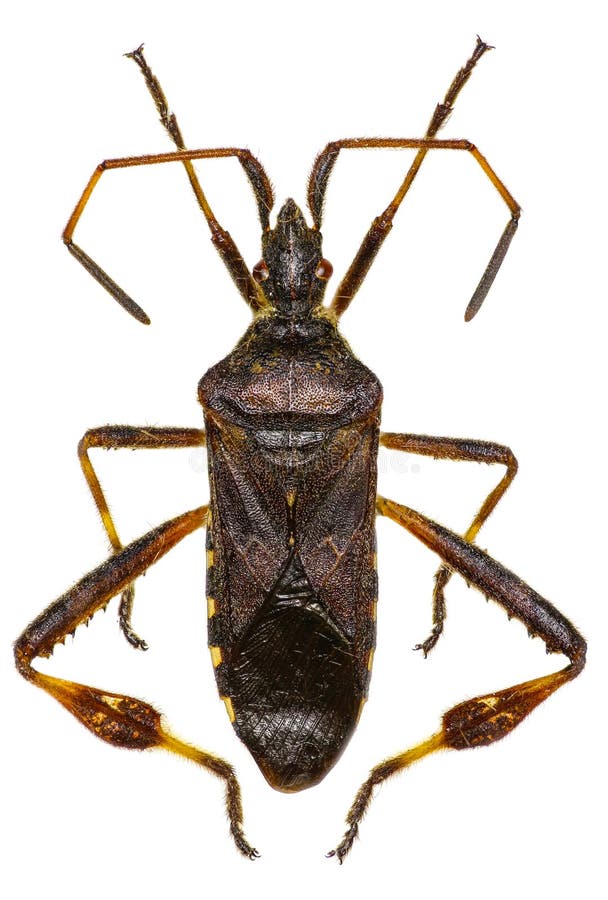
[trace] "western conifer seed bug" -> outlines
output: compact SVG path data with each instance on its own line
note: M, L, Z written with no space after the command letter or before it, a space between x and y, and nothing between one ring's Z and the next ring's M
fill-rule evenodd
M248 150L233 147L187 151L176 119L140 48L129 54L140 69L176 152L108 160L97 166L64 230L66 247L127 311L144 324L150 321L142 309L73 240L74 230L102 173L116 168L181 162L210 229L212 240L254 319L235 349L202 377L198 389L206 428L108 425L87 431L78 447L81 465L114 551L113 555L57 599L27 627L15 644L16 666L25 679L47 691L97 736L114 746L140 749L158 747L189 758L224 781L230 831L240 852L253 859L257 854L243 833L240 787L230 763L175 738L153 707L138 699L50 676L31 666L120 593L119 625L134 648L147 649L130 624L135 580L185 536L206 527L208 638L218 689L234 728L273 788L292 793L318 783L336 762L354 731L367 694L374 648L377 590L374 516L385 515L414 535L441 558L433 590L433 631L418 647L426 657L442 633L445 614L444 590L454 571L501 606L570 662L560 671L459 703L443 715L438 731L418 745L376 765L361 786L347 816L347 831L332 854L341 862L350 849L376 785L437 749L466 749L489 744L511 732L536 706L581 672L585 662L586 642L571 623L552 605L472 542L516 475L517 463L508 447L484 441L379 431L382 390L377 377L356 358L338 332L338 321L351 302L391 228L392 221L429 150L464 151L472 155L509 209L509 220L465 313L467 321L477 314L516 232L520 207L476 147L467 140L440 140L436 136L480 58L490 48L478 38L473 54L453 80L442 103L437 104L424 138L357 138L330 142L316 159L308 183L311 228L292 199L285 201L271 229L272 189L263 167ZM170 448L207 447L210 485L210 502L162 524L126 546L122 544L88 452L92 448ZM411 148L418 152L393 200L371 225L329 305L322 301L333 267L322 255L321 226L325 193L332 170L342 149ZM444 459L502 464L507 469L461 537L410 508L375 493L378 446ZM214 216L192 165L194 160L237 157L252 187L262 228L262 259L250 270L233 241Z

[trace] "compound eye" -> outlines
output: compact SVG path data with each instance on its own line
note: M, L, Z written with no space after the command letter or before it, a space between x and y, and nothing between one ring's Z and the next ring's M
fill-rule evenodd
M262 258L253 268L252 273L253 277L256 282L260 283L268 279L269 275L269 270L267 265Z
M323 258L320 261L315 273L316 277L321 280L326 281L330 278L333 272L333 266L327 259Z

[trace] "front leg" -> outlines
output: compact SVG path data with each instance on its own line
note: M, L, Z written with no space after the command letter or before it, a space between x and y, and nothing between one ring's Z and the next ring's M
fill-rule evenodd
M380 436L380 445L387 448L431 457L442 460L470 461L488 464L501 464L507 467L501 480L485 499L463 536L466 541L474 541L480 529L499 502L515 477L518 466L517 461L510 448L496 443L478 440L408 434L382 432ZM451 577L451 569L443 563L436 572L433 593L432 630L429 636L421 643L416 645L414 649L423 651L425 658L434 647L443 631L446 609L444 590Z
M410 766L414 762L438 750L447 749L461 750L490 744L506 736L535 708L560 687L580 674L585 664L586 642L575 627L551 604L515 575L474 545L414 510L382 497L377 497L377 510L411 532L471 584L505 608L509 616L516 617L526 625L530 633L543 639L549 652L560 652L571 661L563 670L495 692L466 700L446 712L443 717L440 730L416 746L376 765L358 791L347 817L348 828L339 846L328 855L337 856L340 863L349 851L358 832L359 824L372 798L374 788L391 776Z

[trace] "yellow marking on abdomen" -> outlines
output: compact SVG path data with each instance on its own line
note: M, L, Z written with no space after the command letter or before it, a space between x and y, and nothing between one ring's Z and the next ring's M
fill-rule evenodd
M213 566L214 562L214 550L209 548L206 552L206 560L207 568L211 568Z
M220 699L224 702L230 721L230 722L234 722L235 718L235 714L231 698L228 696L221 696Z
M357 714L356 723L358 723L361 717L367 698L364 697L360 702L359 708Z
M208 618L213 617L216 613L216 600L212 597L207 595L207 604Z
M369 670L367 671L371 671L373 663L374 653L374 648L371 648L368 654L367 668Z
M212 663L215 669L221 664L222 660L222 649L218 646L210 645L209 649L211 656Z

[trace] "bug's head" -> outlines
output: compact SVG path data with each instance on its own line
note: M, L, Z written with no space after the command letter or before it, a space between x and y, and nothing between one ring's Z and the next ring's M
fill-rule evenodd
M287 316L306 317L322 302L326 284L332 272L331 264L322 257L322 237L319 231L308 226L300 209L292 199L288 199L279 212L275 228L264 231L262 239L263 257L253 270L253 276L261 286L267 299L277 312Z

